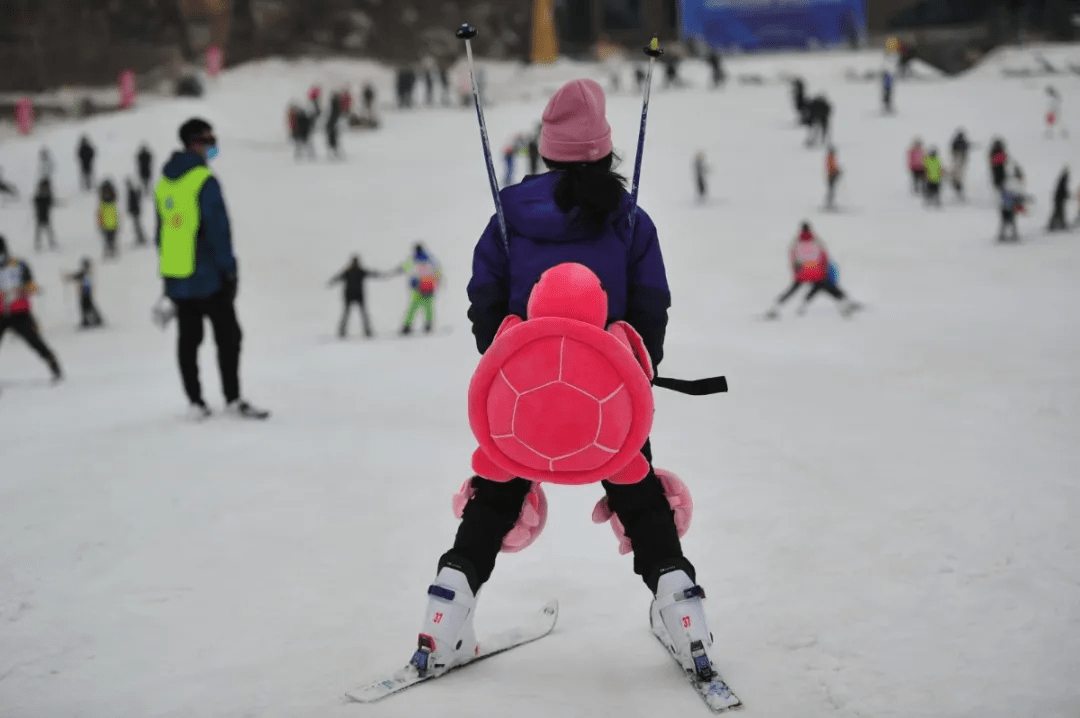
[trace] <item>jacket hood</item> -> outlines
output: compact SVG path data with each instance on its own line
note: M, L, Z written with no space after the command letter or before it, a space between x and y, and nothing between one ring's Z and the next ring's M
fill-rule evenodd
M562 175L561 171L553 171L528 177L520 183L502 190L500 194L504 208L506 223L519 234L538 240L552 242L572 242L596 236L597 228L579 220L577 209L565 214L556 204L554 198L555 187ZM620 207L605 220L603 228L609 227L629 215L630 205L629 193L624 192Z
M195 153L188 151L176 151L170 158L165 165L163 169L163 173L165 177L171 180L175 180L181 177L188 172L198 166L202 166L207 165L205 161Z

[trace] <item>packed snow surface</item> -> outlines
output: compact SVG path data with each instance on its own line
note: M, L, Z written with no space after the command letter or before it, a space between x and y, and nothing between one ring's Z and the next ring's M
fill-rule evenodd
M688 716L706 712L647 629L648 593L608 529L588 520L600 487L552 487L546 533L524 553L503 556L480 600L478 634L507 628L552 596L561 600L560 623L541 641L370 707L345 703L343 692L408 660L438 557L454 539L450 497L471 471L465 393L477 356L465 314L472 247L492 211L472 108L385 112L379 132L344 136L345 160L296 164L284 136L284 105L314 81L358 83L371 68L347 63L269 62L228 72L202 100L146 100L138 111L59 126L0 146L0 167L29 196L41 143L56 156L60 253L33 254L30 203L0 204L0 230L40 279L37 317L69 376L58 388L44 385L47 370L16 337L5 337L0 353L0 709L3 718L502 716ZM1080 701L1080 235L1042 233L1056 176L1080 149L1077 140L1045 140L1043 85L978 73L963 79L897 84L895 117L879 114L879 86L844 79L880 67L880 55L793 56L733 59L728 70L764 73L769 83L706 90L704 65L684 67L691 88L653 92L640 198L658 225L673 297L662 375L690 378L725 373L731 394L697 399L658 391L653 442L656 464L680 474L695 494L694 525L683 543L705 589L719 667L754 717L1077 718ZM93 198L78 191L73 148L84 131L98 144L101 175L134 174L134 151L146 139L160 160L174 146L177 124L194 113L214 122L223 152L213 168L224 184L239 262L244 394L275 413L266 423L188 422L175 363L174 326L162 333L149 319L160 288L153 251L134 249L125 225L121 261L98 266L98 302L108 326L100 332L76 332L74 290L59 280L84 255L100 257ZM445 266L437 323L453 331L432 338L394 339L407 298L401 277L368 286L378 340L335 339L341 291L324 285L354 251L376 269L400 263L421 238ZM758 317L790 281L785 250L804 217L812 222L840 265L841 284L868 309L846 321L825 296L804 316L763 323ZM910 192L904 150L916 135L943 149L959 125L977 142L968 174L970 202L927 211ZM548 90L575 74L606 78L605 68L563 64L540 73L493 67L487 121L496 148L537 123ZM834 102L835 141L844 173L836 213L822 213L824 152L805 148L780 74L800 72ZM984 151L993 135L1004 136L1038 200L1022 220L1023 243L1000 246ZM607 107L625 172L631 173L641 104L626 73ZM712 165L708 203L695 203L690 160L702 149ZM201 353L205 394L221 407L210 331ZM1074 123L1080 78L1063 77L1064 123Z

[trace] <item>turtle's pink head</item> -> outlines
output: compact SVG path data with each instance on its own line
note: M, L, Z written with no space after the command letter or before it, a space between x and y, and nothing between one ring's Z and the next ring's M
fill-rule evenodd
M577 263L564 263L546 270L533 288L527 304L528 319L543 317L561 317L581 321L602 328L606 325L608 307L606 293L599 279L589 268Z

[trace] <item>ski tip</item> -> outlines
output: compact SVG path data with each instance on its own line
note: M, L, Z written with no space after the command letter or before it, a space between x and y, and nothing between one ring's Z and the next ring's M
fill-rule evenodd
M455 34L458 39L467 40L473 39L477 34L477 30L472 26L467 23L463 23L457 30Z

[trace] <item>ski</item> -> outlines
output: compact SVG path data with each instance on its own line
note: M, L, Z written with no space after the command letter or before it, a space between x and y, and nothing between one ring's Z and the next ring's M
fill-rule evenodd
M707 681L702 680L695 675L685 670L662 636L654 630L653 632L656 637L676 662L688 682L695 690L712 712L717 714L743 707L742 702L732 691L713 666L714 677Z
M405 690L421 683L444 676L459 669L547 636L554 628L558 615L558 600L551 600L546 604L524 624L497 634L484 641L480 641L477 654L466 662L453 667L439 675L420 676L414 666L410 664L388 676L376 679L345 693L346 697L353 702L372 703Z

